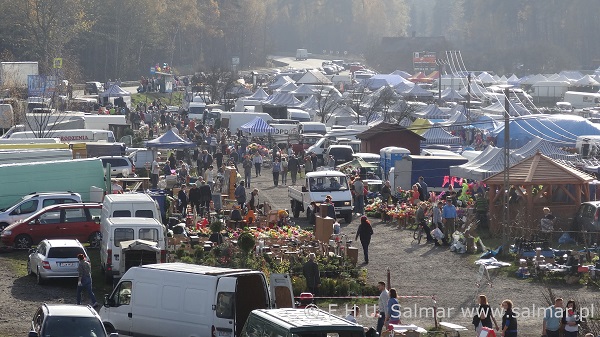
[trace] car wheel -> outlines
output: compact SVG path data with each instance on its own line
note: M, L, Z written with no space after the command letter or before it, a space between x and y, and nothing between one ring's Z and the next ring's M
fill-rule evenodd
M4 230L5 228L9 226L9 224L7 223L0 223L0 232Z
M89 243L89 247L92 248L99 248L101 243L102 236L100 232L95 232L91 234L88 241Z
M293 205L292 210L294 218L299 218L300 211L300 207L298 203L296 202L294 202Z
M18 235L15 239L15 248L20 249L29 249L32 245L32 240L28 235L22 234L20 235Z
M40 271L39 273L39 268L37 268L36 277L36 282L38 285L42 285L46 282L45 281L42 277Z
M32 269L31 263L30 259L28 259L27 264L27 272L29 276L34 276L35 274Z

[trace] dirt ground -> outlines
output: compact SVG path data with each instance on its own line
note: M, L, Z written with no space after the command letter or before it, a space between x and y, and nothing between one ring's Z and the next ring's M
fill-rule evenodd
M403 308L403 322L428 328L433 326L433 317L425 317L425 309L433 307L433 301L430 297L434 295L441 320L462 325L469 329L463 336L475 336L471 322L472 314L460 311L474 308L475 296L480 293L487 294L491 307L499 310L500 302L504 299L512 299L516 308L535 310L546 305L541 294L545 288L542 284L505 276L498 272L491 272L492 286L483 285L478 289L476 283L478 272L472 256L452 253L445 248L424 244L417 245L412 242L412 232L401 230L390 224L382 223L373 218L374 235L370 247L370 263L364 266L368 272L368 279L373 284L386 280L387 268L391 273L391 284L401 296L429 296L423 299L405 298L399 300ZM31 318L37 306L44 302L57 303L75 303L76 280L55 282L42 286L37 286L33 278L18 273L24 273L27 253L23 252L0 254L0 337L23 336L28 333ZM271 172L265 171L261 177L253 179L252 186L260 189L260 198L279 208L289 208L286 186L273 187ZM524 314L519 320L519 336L540 336L542 327L542 317ZM553 289L557 295L567 298L576 293L580 297L597 296L598 293L581 286L561 286ZM360 304L363 312L358 322L368 326L376 326L376 319L364 312L364 304ZM342 231L353 237L358 226L357 218L350 225L342 223ZM342 315L345 304L340 304L335 312ZM96 295L100 300L104 289L96 289ZM361 248L359 249L359 264L363 261ZM352 299L348 299L348 308L354 304ZM361 247L357 241L354 247ZM374 310L371 303L369 311ZM299 224L307 223L302 219Z

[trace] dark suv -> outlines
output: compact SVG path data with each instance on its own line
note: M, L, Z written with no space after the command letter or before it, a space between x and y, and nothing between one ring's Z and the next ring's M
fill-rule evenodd
M573 220L574 226L574 231L582 231L595 232L600 231L600 201L589 201L581 204Z
M43 304L36 310L31 323L31 330L28 335L29 337L48 336L82 336L111 337L118 337L118 333L112 333L108 335L98 314L92 306L85 306L69 304Z

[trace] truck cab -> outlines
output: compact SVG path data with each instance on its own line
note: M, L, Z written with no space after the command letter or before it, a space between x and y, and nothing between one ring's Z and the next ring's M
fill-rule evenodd
M326 170L307 173L304 186L292 186L288 187L288 193L290 200L292 213L295 218L298 218L301 211L306 211L307 218L311 217L311 210L309 206L312 201L319 204L324 202L326 197L330 195L334 203L336 215L344 219L346 223L350 223L352 219L352 196L346 175L341 172L332 170Z

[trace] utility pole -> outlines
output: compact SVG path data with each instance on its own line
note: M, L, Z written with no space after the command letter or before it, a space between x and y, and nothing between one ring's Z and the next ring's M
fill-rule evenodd
M502 243L503 247L503 251L507 251L507 247L509 242L508 233L508 228L510 219L509 198L510 197L509 192L510 188L509 184L510 156L510 151L509 147L510 143L510 137L509 126L510 116L509 112L510 106L510 102L509 98L511 85L506 85L504 88L505 101L504 130L504 161L503 184L504 193L503 196L503 228L502 226L503 238Z
M442 73L445 69L445 64L447 63L443 60L436 60L436 61L438 68L438 105L441 105L442 100L441 97Z
M467 98L466 113L467 123L469 123L469 125L471 121L470 116L470 109L471 91L471 72L469 72L468 75L468 84Z

